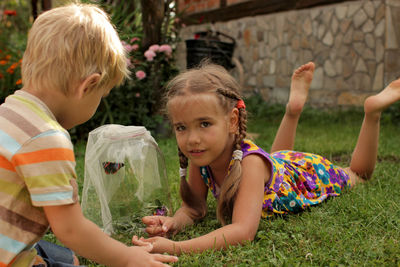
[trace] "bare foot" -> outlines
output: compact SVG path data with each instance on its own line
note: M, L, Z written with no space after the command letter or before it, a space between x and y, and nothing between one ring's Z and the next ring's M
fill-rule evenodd
M390 106L392 104L400 100L400 77L399 79L392 81L386 88L376 95L371 96L366 99L364 105L364 110L366 114L371 114L371 115L375 114L379 116L383 110Z
M73 255L74 262L73 263L74 266L80 266L80 264L79 260L76 255Z
M361 178L358 174L352 171L350 167L344 169L348 172L351 184L351 188L358 184L363 183L364 183L368 180L366 179Z
M287 106L287 111L292 115L299 115L303 108L307 98L310 85L312 81L315 65L313 62L309 62L303 65L298 68L293 72L290 90L289 100Z

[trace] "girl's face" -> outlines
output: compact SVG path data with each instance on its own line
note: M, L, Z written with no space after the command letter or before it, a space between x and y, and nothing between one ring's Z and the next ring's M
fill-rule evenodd
M235 108L231 111L227 113L221 106L215 93L204 93L200 94L194 94L182 96L176 96L168 102L168 109L175 133L178 145L181 150L190 161L197 166L213 165L218 166L218 163L225 163L230 160L232 154L235 134L237 130L238 118L238 110Z

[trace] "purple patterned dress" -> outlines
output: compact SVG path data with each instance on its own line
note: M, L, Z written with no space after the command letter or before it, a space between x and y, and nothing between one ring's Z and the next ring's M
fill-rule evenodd
M321 156L309 153L298 152L285 150L276 152L269 154L249 140L245 140L242 144L243 158L250 154L257 154L268 160L272 165L270 180L265 184L262 217L269 217L275 214L279 214L296 213L305 210L306 208L320 203L329 197L340 195L343 189L351 187L348 173L343 169L333 164L328 160ZM209 166L200 167L202 178L213 194L217 198L219 193L219 189L214 180Z

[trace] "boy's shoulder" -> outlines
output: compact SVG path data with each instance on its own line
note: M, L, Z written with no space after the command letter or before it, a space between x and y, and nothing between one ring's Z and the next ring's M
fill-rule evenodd
M56 120L54 116L45 104L37 98L30 94L20 90L7 97L5 102L0 107L0 154L10 161L16 154L58 147L73 150L73 146L71 142L69 134Z
M19 90L7 97L4 103L0 105L0 131L6 132L8 136L16 137L20 140L25 139L30 139L50 131L57 131L63 133L69 138L68 132L59 124L50 110L41 100L25 91Z
M8 263L20 253L43 236L49 225L43 210L37 207L63 205L77 202L78 191L76 183L75 162L72 144L69 138L68 132L59 125L53 115L45 104L35 97L24 91L18 91L8 97L0 107L0 183L4 182L10 185L2 189L2 194L0 198L0 204L8 215L5 221L0 224L1 234L11 241L2 249L7 253L0 253L0 262ZM13 244L20 244L17 249Z

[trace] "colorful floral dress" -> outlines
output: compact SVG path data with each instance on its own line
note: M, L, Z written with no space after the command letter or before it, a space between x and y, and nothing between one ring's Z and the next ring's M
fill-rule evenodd
M348 173L343 169L333 164L328 160L321 156L309 153L290 151L279 151L269 154L249 140L245 140L242 144L243 157L252 154L260 155L271 163L271 177L265 185L264 190L263 208L262 217L269 217L275 214L279 214L296 213L304 210L308 207L318 204L329 197L340 195L343 189L351 187ZM211 170L208 165L200 168L201 175L205 183L210 189L214 196L217 198L219 193L219 189L212 176Z

